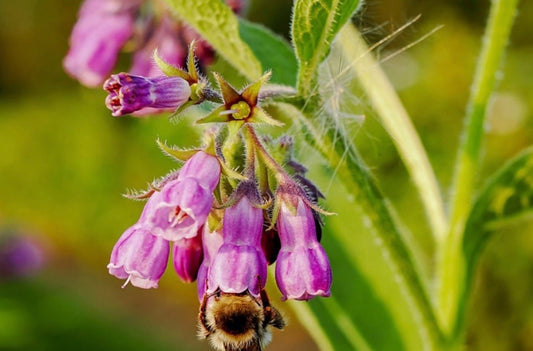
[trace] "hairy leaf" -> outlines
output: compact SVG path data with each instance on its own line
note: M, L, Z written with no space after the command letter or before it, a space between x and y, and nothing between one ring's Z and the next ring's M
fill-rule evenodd
M230 63L244 76L249 80L256 80L262 75L263 71L260 63L250 48L240 37L239 23L234 13L221 0L197 0L193 2L186 0L166 0L170 6L178 16L188 23L205 38L222 57Z
M351 18L360 2L359 0L296 0L293 11L292 36L293 42L299 62L298 83L298 90L302 95L307 96L311 94L316 78L318 66L325 58L329 52L331 43L335 36L346 22Z

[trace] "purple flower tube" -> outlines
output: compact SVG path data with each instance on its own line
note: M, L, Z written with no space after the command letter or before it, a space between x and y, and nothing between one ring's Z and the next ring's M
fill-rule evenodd
M159 280L163 274L166 268L169 254L169 243L165 240L159 237L152 235L150 231L143 227L142 223L137 223L125 231L114 247L111 256L110 262L108 265L109 273L121 279L127 279L125 286L129 281L134 286L146 289L151 288L157 288Z
M316 234L315 221L312 210L300 197L289 195L286 201L282 200L279 216L277 220L277 227L281 242L281 246L276 265L276 282L283 295L283 299L308 300L316 296L329 296L332 278L331 270L328 258L322 246L318 243Z
M140 1L92 0L86 0L80 9L79 18L73 29L70 39L70 48L63 62L63 66L68 73L85 85L91 87L99 86L111 72L115 64L119 52L128 39L132 36L134 29L134 14Z
M148 78L132 75L125 73L121 73L116 75L112 75L104 84L104 89L110 93L106 98L106 105L112 112L112 116L120 116L141 110L145 108L153 108L170 109L175 110L189 99L191 92L189 84L186 80L178 77L173 77L161 76L153 78Z
M247 290L254 296L258 297L266 282L267 274L267 263L261 247L261 240L263 225L263 213L261 209L254 207L246 197L242 197L235 205L230 207L225 210L223 222L223 243L214 257L209 268L207 293L211 294L218 290L225 293L241 293Z
M192 238L185 238L175 241L173 247L173 262L175 270L179 277L185 282L189 283L195 281L197 277L199 267L203 259L202 236L201 234L202 230L198 234Z

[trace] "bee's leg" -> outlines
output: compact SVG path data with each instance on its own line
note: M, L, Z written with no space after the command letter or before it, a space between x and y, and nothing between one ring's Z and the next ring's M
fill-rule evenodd
M286 324L280 312L270 304L269 298L265 289L262 289L260 293L261 301L262 301L265 318L263 322L263 327L266 327L267 325L271 325L279 329L283 329Z

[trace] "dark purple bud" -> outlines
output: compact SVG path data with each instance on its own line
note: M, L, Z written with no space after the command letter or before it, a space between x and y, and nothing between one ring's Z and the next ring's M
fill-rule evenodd
M184 238L174 242L173 251L173 259L174 267L179 277L185 282L189 283L195 281L197 277L199 267L203 258L202 237L201 230L194 238Z
M279 236L276 228L270 229L265 229L262 235L261 240L261 244L263 252L267 261L269 265L275 262L279 252L281 246Z
M241 293L247 291L254 296L258 297L266 282L267 274L267 263L261 247L261 238L263 230L263 214L261 209L253 207L247 197L243 197L235 204L225 210L223 222L223 244L213 258L209 269L207 293L211 294L220 289L224 293Z
M129 282L134 286L146 289L151 288L157 288L159 280L163 274L166 268L170 249L167 241L154 235L140 224L136 224L125 231L116 244L111 254L110 262L108 265L109 273L121 279L127 279L125 285Z
M145 108L151 108L175 110L183 104L188 101L191 91L189 84L186 80L178 77L173 77L161 76L153 78L148 78L132 75L125 73L121 73L116 75L112 75L104 84L103 88L109 92L109 94L106 99L106 105L112 112L112 116L120 116L141 110Z

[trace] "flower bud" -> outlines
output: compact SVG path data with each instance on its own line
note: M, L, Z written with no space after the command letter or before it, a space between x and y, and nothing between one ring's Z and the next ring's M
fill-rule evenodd
M267 274L267 263L261 247L261 238L263 230L263 214L261 209L253 207L247 197L243 197L235 204L225 210L223 222L223 243L214 257L209 269L207 293L213 293L219 289L225 293L241 293L247 290L254 296L258 297L266 282Z
M112 75L104 84L103 88L110 93L106 98L106 105L112 112L112 116L120 116L141 110L145 108L176 109L189 100L191 92L189 84L186 80L176 77L159 76L154 78L147 78L140 76L131 75L126 73L121 73L116 75Z
M185 238L193 238L204 224L211 209L214 189L218 183L220 176L220 165L216 157L200 151L187 161L179 173L178 178L165 184L155 199L147 203L145 207L146 217L146 222L154 234L162 237L170 241L175 241Z
M146 289L151 288L157 288L159 280L163 274L166 268L169 254L169 243L165 240L159 237L155 236L148 230L138 223L126 230L115 245L111 254L110 262L108 265L109 273L121 279L127 279L125 286L129 281L134 286Z
M308 300L316 296L329 296L332 278L330 265L326 253L317 240L315 221L311 208L298 195L288 195L281 203L280 212L276 222L281 242L281 246L276 265L276 278L277 284L285 299Z
M179 277L185 282L189 283L195 281L197 277L199 267L203 259L202 238L201 232L192 238L186 238L180 239L174 242L173 251L173 259L174 267Z

